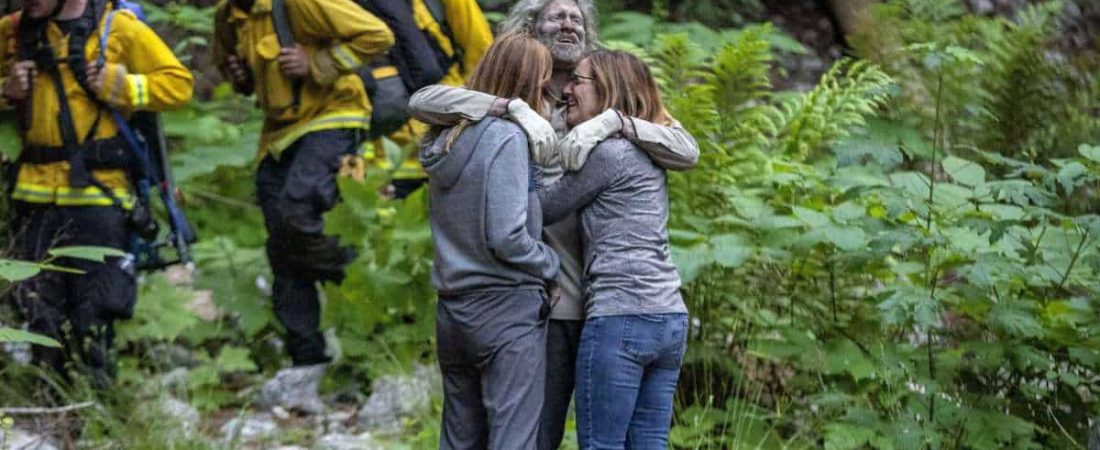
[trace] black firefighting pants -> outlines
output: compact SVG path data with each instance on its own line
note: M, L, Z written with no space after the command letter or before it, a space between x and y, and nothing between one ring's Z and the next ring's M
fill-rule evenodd
M36 345L31 349L35 363L51 367L67 379L70 371L85 374L93 387L104 388L111 384L115 371L111 350L114 335L113 322L132 318L137 295L133 259L126 257L110 257L104 262L65 258L52 261L53 265L80 270L80 274L45 269L33 277L16 284L13 289L13 298L30 331L53 338L63 344L63 348L52 348ZM48 258L48 249L66 246L98 246L126 250L131 236L125 213L119 208L112 206L57 206L12 201L12 229L15 258L30 261L42 261Z
M338 237L323 235L323 213L334 207L339 197L336 179L342 157L357 151L361 136L357 130L339 129L313 132L305 135L281 153L278 159L268 156L261 163L256 174L256 191L268 234L266 249L274 276L273 293L274 313L286 330L288 352L295 366L327 362L324 338L319 329L320 305L315 283L327 281L338 283L343 280L345 266L356 256L352 247L340 247Z

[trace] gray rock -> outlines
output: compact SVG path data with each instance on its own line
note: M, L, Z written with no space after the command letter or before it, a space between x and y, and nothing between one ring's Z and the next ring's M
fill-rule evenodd
M358 435L346 434L331 434L323 436L317 440L313 447L314 450L383 450L386 449L382 444L373 439L369 432Z
M32 355L31 350L31 344L23 342L5 342L0 345L5 352L9 354L13 361L22 365L27 365L31 364ZM1 321L0 322L0 327L10 327L26 331L26 327L15 324L7 324Z
M324 431L331 433L340 433L348 431L348 427L352 424L351 420L354 415L355 411L337 411L325 415L323 421Z
M15 428L8 430L0 428L0 448L5 449L32 450L59 450L55 442L51 437L32 433L26 430L19 428Z
M263 385L257 402L258 406L267 408L279 406L289 410L293 409L310 414L317 414L324 411L324 405L318 395L319 384L329 364L317 364L315 365L286 368L277 372L275 376Z
M226 443L254 441L264 439L272 436L278 431L278 426L271 414L265 413L259 413L235 418L223 425L220 431Z
M153 346L148 353L154 360L153 362L165 368L172 367L195 367L200 363L191 350L180 345L175 344L161 343Z
M187 389L190 372L186 367L177 367L160 376L160 385L163 389L170 390L182 390Z
M440 374L435 367L417 365L412 375L388 376L381 377L372 383L371 395L359 413L359 425L362 429L381 434L399 434L403 427L404 419L426 413L430 407L430 402L433 395L438 395L443 389Z
M31 348L31 344L19 342L19 343L10 342L10 343L3 343L3 350L9 354L14 362L21 365L27 365L31 364L32 357Z
M1089 428L1087 446L1087 450L1100 450L1100 417L1093 417L1089 419Z
M179 428L173 427L173 431L178 431L184 437L191 438L197 435L201 419L198 410L188 403L170 396L164 396L158 404L158 411L162 414L175 420Z
M990 0L976 0L972 2L972 9L975 14L982 15L989 15L995 13L995 7L994 3Z
M1071 2L1067 2L1064 7L1063 15L1069 20L1073 20L1078 18L1082 16L1082 11L1080 7L1075 3Z
M801 69L805 71L816 73L820 72L824 72L826 69L826 62L820 58L813 56L802 58L801 63Z

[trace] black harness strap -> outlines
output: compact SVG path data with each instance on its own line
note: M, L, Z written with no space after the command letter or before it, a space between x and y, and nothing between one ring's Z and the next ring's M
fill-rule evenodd
M58 124L66 157L70 164L69 183L72 188L82 189L93 185L110 198L115 206L122 207L122 202L112 191L90 174L86 150L96 150L94 166L106 168L115 164L100 159L111 154L104 146L118 143L118 139L109 139L98 143L94 140L105 104L96 96L87 79L84 49L88 38L98 26L98 19L105 3L100 0L88 5L84 14L72 28L69 35L68 54L64 61L69 67L78 83L97 106L95 119L82 140L77 135L71 107L65 88L60 69L61 64L49 43L46 33L47 19L29 20L19 26L18 35L19 54L22 58L36 61L36 65L48 74L58 98ZM27 159L39 157L32 152L27 153ZM20 162L28 162L21 155Z
M464 51L462 47L456 40L446 17L445 6L438 0L423 0L427 8L451 44L453 53L451 59L451 64L458 64L461 72L465 72L464 55ZM450 66L443 69L448 71Z
M294 47L296 43L292 30L288 14L285 0L273 0L272 5L272 20L278 42L281 48L287 48ZM297 108L300 104L300 100L302 80L296 79L292 81L293 99L292 107Z

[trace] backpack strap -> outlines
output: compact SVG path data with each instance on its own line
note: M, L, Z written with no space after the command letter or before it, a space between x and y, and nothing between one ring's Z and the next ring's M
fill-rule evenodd
M272 0L272 19L278 42L281 48L285 48L294 46L296 42L292 30L286 6L286 0Z
M464 52L458 41L456 40L452 30L447 20L445 7L440 0L422 0L429 11L434 20L439 26L441 30L450 42L453 50L452 59L452 63L459 63L460 72L465 72L464 56Z
M138 192L143 196L147 195L150 183L147 177L154 174L149 156L149 152L144 140L139 138L126 119L117 109L105 104L103 106L109 110L120 134L137 159L136 173L132 180L137 184ZM104 20L104 25L99 36L99 48L97 60L98 67L104 67L106 60L107 42L115 15L121 11L113 8Z
M281 48L289 48L296 45L286 5L286 0L272 0L272 20L278 42ZM302 80L297 79L292 82L293 98L292 107L297 108L300 104L300 93Z

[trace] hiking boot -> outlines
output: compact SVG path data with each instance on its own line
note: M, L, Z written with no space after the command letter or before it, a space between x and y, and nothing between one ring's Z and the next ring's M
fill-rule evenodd
M325 406L318 395L318 389L329 363L322 363L305 366L297 366L279 370L274 377L266 382L262 388L257 403L260 407L269 408L278 406L288 410L295 410L307 414L318 414L324 411Z

